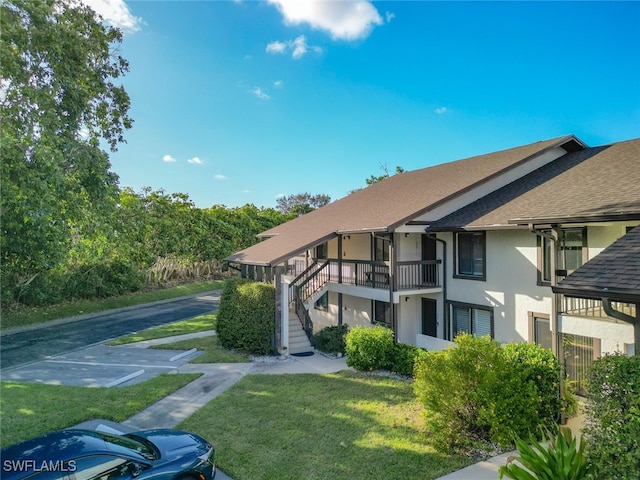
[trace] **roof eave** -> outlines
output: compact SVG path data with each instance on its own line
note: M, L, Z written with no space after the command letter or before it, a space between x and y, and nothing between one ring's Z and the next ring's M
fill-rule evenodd
M608 299L615 301L626 303L640 303L640 292L632 290L610 289L594 286L585 287L571 286L565 286L561 285L552 286L553 293L562 294L569 297L595 299L597 300Z
M509 219L507 223L515 225L548 225L574 223L590 223L614 221L635 221L640 220L640 212L621 212L619 213L598 214L588 215L576 215L556 216L534 217L521 217Z

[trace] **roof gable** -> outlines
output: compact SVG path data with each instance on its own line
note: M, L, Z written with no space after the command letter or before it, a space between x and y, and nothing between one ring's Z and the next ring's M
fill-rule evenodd
M628 216L640 218L640 138L605 146L590 148L567 154L561 158L437 221L430 226L431 230L481 229L502 227L516 224L547 223L544 219L593 221L597 218L611 218Z

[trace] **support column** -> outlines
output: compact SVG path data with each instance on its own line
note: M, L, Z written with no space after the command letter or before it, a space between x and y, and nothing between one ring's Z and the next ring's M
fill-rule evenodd
M280 318L280 329L276 328L277 333L279 329L279 342L277 342L277 349L280 351L288 351L289 347L289 306L290 302L289 295L289 280L281 276L280 290L280 303L281 307Z

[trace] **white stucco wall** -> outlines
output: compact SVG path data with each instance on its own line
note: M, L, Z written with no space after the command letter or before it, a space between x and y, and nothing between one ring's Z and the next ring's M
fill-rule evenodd
M561 333L572 334L596 338L600 339L601 354L620 352L633 354L634 347L631 347L634 340L634 334L633 325L620 320L610 319L596 319L581 317L565 316L561 316L558 323L558 329Z
M494 338L501 342L528 341L528 312L551 314L551 287L542 287L537 285L537 257L536 236L527 230L486 231L486 281L454 278L453 245L453 235L449 234L447 240L449 264L448 278L448 300L488 307L493 309L494 319Z

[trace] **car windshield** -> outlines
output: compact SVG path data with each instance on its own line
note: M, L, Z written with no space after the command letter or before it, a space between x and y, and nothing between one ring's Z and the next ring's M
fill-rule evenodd
M128 436L115 435L102 432L97 432L109 446L109 448L115 452L121 451L124 449L135 452L148 460L154 460L158 458L158 455L156 450L150 442L145 441L142 438L134 439Z

